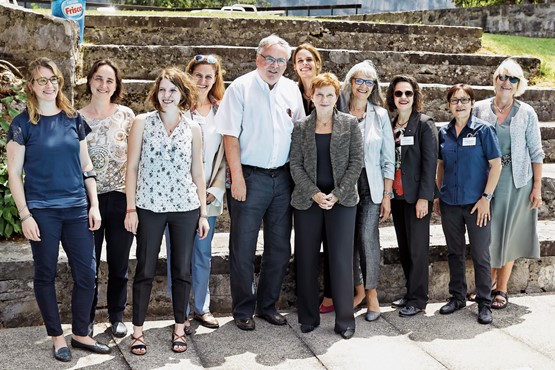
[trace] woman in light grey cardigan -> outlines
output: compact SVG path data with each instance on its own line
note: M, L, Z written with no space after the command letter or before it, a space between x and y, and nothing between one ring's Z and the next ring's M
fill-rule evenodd
M495 96L476 103L473 114L495 125L502 153L502 171L499 182L494 194L492 218L492 241L490 247L492 274L492 309L504 309L508 304L507 285L515 259L522 257L536 258L540 256L539 242L537 234L537 223L538 207L542 205L541 194L542 164L545 155L542 149L540 132L537 115L531 106L515 98L525 93L527 83L522 69L513 59L506 59L496 70L493 77Z
M361 170L363 161L362 136L356 120L353 116L339 112L334 108L339 95L340 82L333 74L325 73L313 79L311 96L316 108L308 117L297 123L292 133L290 161L291 174L295 184L291 202L294 209L296 270L297 274L297 305L299 322L303 333L311 332L320 324L318 271L320 247L325 233L328 244L328 258L332 296L336 312L335 331L347 340L354 335L355 321L352 304L353 279L352 274L353 245L356 209L359 198L356 186Z

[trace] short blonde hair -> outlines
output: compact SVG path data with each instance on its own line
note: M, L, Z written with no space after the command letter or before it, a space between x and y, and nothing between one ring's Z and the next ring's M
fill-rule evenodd
M519 64L512 58L508 58L503 61L496 70L493 76L493 86L495 91L498 76L503 75L508 75L519 78L517 89L514 96L517 97L521 96L526 90L528 86L528 80L524 76L523 70Z
M315 89L324 87L329 86L334 87L336 96L339 97L340 91L340 81L333 73L327 72L316 76L312 81L312 88L311 95L314 95Z

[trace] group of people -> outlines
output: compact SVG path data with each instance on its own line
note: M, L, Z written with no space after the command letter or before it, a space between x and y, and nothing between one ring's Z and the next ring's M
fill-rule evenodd
M72 357L61 328L54 283L60 241L67 254L74 282L72 297L72 347L108 354L110 347L91 338L98 296L97 286L98 261L105 243L108 268L107 306L113 336L127 336L123 315L127 301L128 259L134 236L137 244L137 265L134 278L131 353L146 355L148 345L143 332L161 242L165 232L168 260L168 284L175 320L170 349L178 353L188 350L186 336L192 333L189 317L189 296L194 292L193 318L210 329L220 325L210 311L209 282L212 238L225 193L231 220L229 240L232 311L235 324L240 330L255 330L254 315L276 326L288 323L276 307L291 253L290 241L294 218L298 321L303 334L318 328L321 313L335 311L335 332L347 340L355 334L354 308L366 300L366 321L380 318L378 294L380 255L379 223L392 215L406 284L406 294L392 303L403 317L411 317L425 310L428 300L429 233L432 210L441 215L448 251L451 299L439 312L447 315L465 306L468 299L478 302L478 322L492 323L491 308L505 308L508 302L507 285L515 258L538 257L537 209L541 204L542 149L537 115L529 105L515 98L525 92L528 83L519 64L508 58L493 74L494 97L476 103L471 86L457 83L448 90L446 102L454 119L438 131L432 118L424 114L424 95L416 79L405 74L393 77L383 99L376 67L368 60L352 66L342 83L332 72L321 73L324 63L318 51L310 44L299 45L292 54L290 45L273 34L261 40L256 52L256 69L234 80L224 93L223 66L217 55L195 55L183 70L175 67L164 68L148 93L147 102L155 110L136 116L130 109L117 103L122 94L122 72L110 59L96 60L86 78L90 103L77 112L62 93L64 78L54 62L42 57L29 64L27 81L28 109L14 119L9 129L7 146L10 189L18 209L24 235L31 243L35 265L34 291L48 334L52 337L54 358L69 362ZM475 271L476 293L468 293L465 275L465 235L468 231ZM264 247L259 277L255 279L255 253L261 224L264 231ZM322 245L324 253L324 298L320 301L319 258ZM283 77L290 59L299 82Z

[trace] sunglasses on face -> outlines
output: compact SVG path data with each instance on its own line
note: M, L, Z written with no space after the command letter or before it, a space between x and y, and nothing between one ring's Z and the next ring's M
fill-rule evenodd
M412 97L414 94L414 92L410 90L404 91L403 91L398 90L394 92L394 96L398 98L400 98L404 95L403 94L408 98Z
M468 104L471 100L471 99L467 97L465 98L453 98L449 100L450 104L452 105L456 105L460 102L462 104Z
M217 59L213 56L209 55L208 56L202 55L196 55L193 59L197 62L203 62L205 61L210 64L215 64L217 63Z
M520 80L518 77L505 75L498 75L498 79L502 82L506 81L507 79L511 82L509 83L515 84L519 82Z
M265 56L261 54L258 54L265 59L265 64L269 66L275 63L280 67L286 65L287 61L285 58L275 58L271 56Z
M365 84L365 85L370 87L374 85L374 82L372 80L368 80L359 78L354 78L353 80L356 85L361 85Z
M50 81L52 85L56 85L59 83L59 79L57 76L53 76L49 78L43 77L35 79L33 80L40 86L44 86Z

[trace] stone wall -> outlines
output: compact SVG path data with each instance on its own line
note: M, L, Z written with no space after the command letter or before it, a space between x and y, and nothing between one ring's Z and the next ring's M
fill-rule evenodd
M545 4L510 5L482 7L416 11L364 14L360 15L338 16L333 18L364 21L409 24L442 25L449 25L481 27L485 33L507 34L534 37L555 38L555 2Z
M76 81L75 75L79 65L80 58L78 46L79 29L76 22L38 13L24 8L2 3L0 7L0 24L2 28L0 34L0 58L7 60L24 71L29 62L39 57L47 57L53 60L63 73L66 82L64 91L69 98L73 99L73 92L72 87Z

